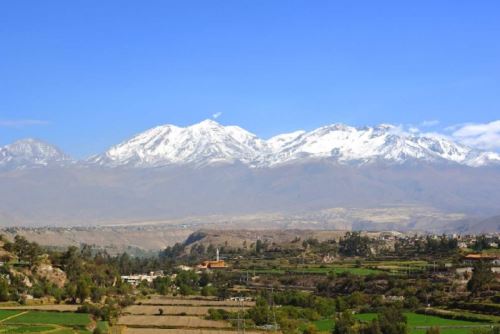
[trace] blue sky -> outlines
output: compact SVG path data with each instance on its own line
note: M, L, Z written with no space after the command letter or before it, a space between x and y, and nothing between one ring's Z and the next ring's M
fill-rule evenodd
M387 123L417 126L432 131L465 134L472 125L483 137L483 147L500 149L500 90L500 1L276 1L270 0L206 1L12 1L0 1L0 146L24 137L36 137L55 144L78 158L97 153L124 139L153 126L166 123L190 125L220 112L219 123L237 124L265 138L279 133L300 129L312 129L322 125L339 122L355 125Z

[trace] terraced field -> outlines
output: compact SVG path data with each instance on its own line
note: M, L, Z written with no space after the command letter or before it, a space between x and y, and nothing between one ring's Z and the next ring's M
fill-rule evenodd
M229 323L221 321L206 320L201 317L191 316L173 316L165 315L161 316L141 315L126 315L121 317L120 318L118 324L133 327L153 327L176 328L226 328L231 327Z
M139 300L137 304L146 305L154 305L163 306L161 305L169 306L182 306L201 307L203 306L215 308L232 307L236 307L241 305L250 307L256 304L253 302L242 302L226 300L223 301L215 300L212 298L202 298L198 297L197 299L191 298L182 298L172 297L158 296L154 296L151 298Z
M204 316L208 314L208 310L214 307L202 306L191 306L187 305L183 306L168 306L146 305L133 305L124 309L124 314L139 315L158 315L161 309L164 315L183 315ZM223 309L232 312L236 312L239 308L235 306L217 306L218 309Z
M135 304L126 308L124 314L118 319L118 325L126 328L124 333L167 334L225 334L230 331L234 330L229 322L225 321L217 321L204 319L209 309L213 308L222 309L229 311L235 311L253 306L254 302L221 301L213 298L207 298L203 297L191 298L170 297L162 296L153 296L151 298L140 300Z

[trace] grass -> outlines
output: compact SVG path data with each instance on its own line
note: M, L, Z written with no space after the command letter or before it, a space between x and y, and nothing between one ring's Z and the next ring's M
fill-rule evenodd
M107 333L109 329L109 326L107 321L98 321L97 324L97 328L101 329L104 333Z
M425 330L414 328L418 326L480 326L486 323L482 323L469 321L448 319L435 316L419 314L410 312L404 314L406 315L411 334L424 334ZM324 332L331 332L334 326L334 320L330 319L324 319L314 322L314 324L319 331ZM442 329L441 334L468 334L471 332L471 328L451 328L449 329ZM376 318L378 314L372 313L366 313L362 314L356 314L355 318L362 321L368 322Z
M4 322L7 324L53 324L67 326L87 326L90 322L90 318L88 314L79 313L55 312L31 311L28 312L7 320Z
M354 275L365 276L383 273L383 271L375 269L359 267L333 266L327 266L321 267L316 267L291 268L277 269L264 269L246 270L252 272L259 274L268 274L283 275L289 272L298 274L302 273L309 274L321 274L325 275L331 272L338 274L348 272Z
M23 311L13 310L0 310L0 322L9 317L13 316L22 312Z
M37 333L42 332L51 331L55 329L55 327L46 325L0 325L0 333L10 333Z

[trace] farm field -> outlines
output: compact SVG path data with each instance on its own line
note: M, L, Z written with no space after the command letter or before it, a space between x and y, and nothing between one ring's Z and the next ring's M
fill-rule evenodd
M163 314L168 315L187 315L204 316L208 314L208 310L215 307L199 306L168 306L146 305L133 305L124 309L124 314L139 315L158 315L160 307L163 311ZM235 306L217 306L218 309L223 309L227 311L234 312L238 310L239 308Z
M152 298L139 300L136 304L149 305L160 305L183 306L205 306L214 308L215 307L219 308L222 307L236 307L241 305L250 307L256 304L250 301L244 302L233 301L227 300L221 301L210 298L197 299L191 298L186 299L174 298L166 296L153 296Z
M421 272L430 266L426 261L367 261L360 264L353 263L337 263L317 265L302 265L296 266L278 265L274 263L267 263L267 267L262 265L262 263L257 267L252 263L247 264L245 269L241 269L241 271L252 273L283 275L287 273L327 274L331 272L338 274L348 272L355 275L365 276L373 274L389 273L392 274L403 274L409 272Z
M457 328L442 328L441 333L454 334L466 334L471 333L473 327L481 327L489 324L484 323L460 320L455 320L438 317L436 316L426 315L409 312L404 314L406 315L408 321L408 325L412 334L418 334L425 333L425 329L420 329L416 327L430 326L457 327ZM314 322L314 324L318 330L323 332L332 330L335 322L331 319L324 319ZM377 317L375 313L366 313L364 314L359 314L355 315L356 318L363 321L370 321ZM462 326L465 328L458 328Z
M262 274L283 275L287 273L294 273L317 274L327 274L333 272L337 274L348 272L355 275L366 276L373 274L378 274L383 273L383 271L374 269L366 268L344 267L332 267L314 267L300 268L278 269L257 269L247 271L250 273Z
M281 275L288 273L325 274L332 272L339 274L347 272L355 275L364 276L375 274L387 273L396 275L403 274L410 272L421 272L432 266L428 262L420 260L415 260L397 261L393 260L379 261L365 261L358 263L353 261L345 262L334 262L329 264L303 265L293 265L281 263L275 260L270 261L250 262L243 263L242 267L238 270L245 272L260 274Z
M70 312L74 312L78 309L78 305L60 304L48 304L46 305L28 305L14 306L10 306L0 307L0 310L28 310L49 311Z
M1 310L0 312L0 333L43 333L48 332L58 334L85 333L91 333L87 328L91 323L89 314L64 312L55 312L31 310ZM108 324L99 324L99 326L106 327Z
M126 315L119 318L118 325L122 325L134 327L154 327L177 328L226 328L231 327L229 323L221 321L207 320L201 317L191 316L172 316L166 315L162 316L146 315Z
M151 298L138 300L135 305L131 305L124 309L124 313L118 320L118 325L126 328L125 333L157 333L174 334L223 334L233 330L231 325L228 321L210 320L204 319L210 309L223 309L229 311L236 311L242 308L247 308L254 305L254 302L245 302L245 306L238 306L239 302L227 300L215 300L214 298L198 297L196 298L190 297L152 296ZM162 309L162 315L160 315L160 309Z
M196 329L167 329L145 328L127 328L123 334L226 334L231 333L231 331L223 330L218 330ZM258 334L262 332L247 331L244 333L251 334Z

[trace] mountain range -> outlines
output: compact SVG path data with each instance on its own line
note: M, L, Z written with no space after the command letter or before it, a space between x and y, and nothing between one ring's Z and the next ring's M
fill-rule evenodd
M31 139L21 140L0 148L0 226L38 226L101 225L166 221L196 228L209 221L212 225L223 221L226 227L254 227L345 229L382 229L444 231L498 230L498 218L486 220L500 213L500 154L471 148L439 135L407 133L394 126L355 127L339 124L325 126L309 132L301 131L276 136L265 140L237 126L224 126L210 120L186 127L165 125L150 129L85 160L74 160L53 145Z
M24 168L36 166L65 165L69 163L113 167L157 167L173 165L182 165L203 166L217 164L239 163L252 167L270 167L299 162L325 159L342 164L369 164L379 162L398 164L414 161L438 163L452 163L475 167L500 164L500 154L476 150L435 134L416 134L406 133L391 125L383 125L357 128L341 124L328 125L309 132L301 131L278 135L267 140L262 139L238 126L224 126L212 120L206 120L192 126L180 127L172 125L163 125L148 130L112 147L104 153L93 156L84 161L73 161L59 149L46 143L32 139L21 140L0 148L0 168Z

